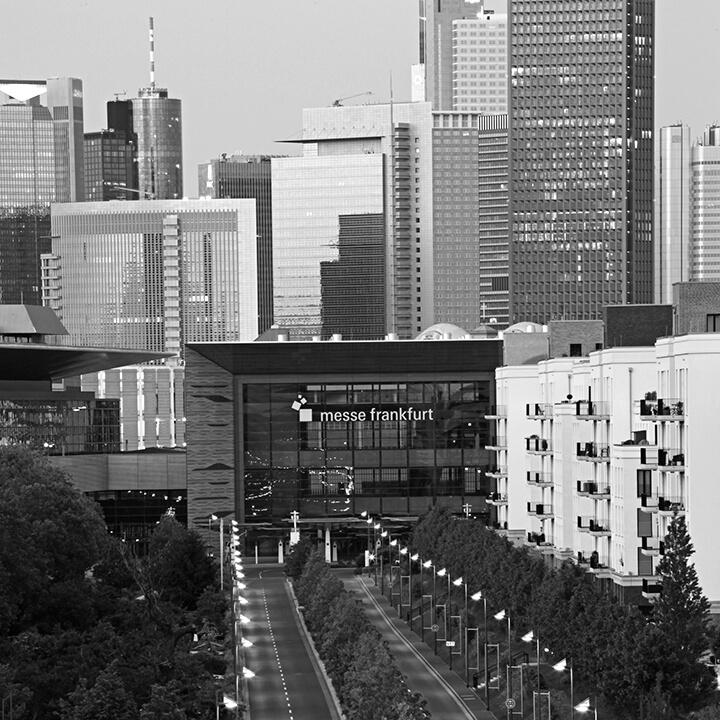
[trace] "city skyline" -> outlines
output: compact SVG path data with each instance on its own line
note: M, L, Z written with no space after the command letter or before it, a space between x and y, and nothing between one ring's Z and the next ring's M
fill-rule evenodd
M187 196L195 197L197 165L225 152L293 154L293 148L274 141L300 136L302 108L330 105L336 99L372 90L373 96L353 99L348 103L388 101L391 72L396 101L410 100L410 66L417 61L417 0L365 0L355 3L320 0L298 4L280 0L268 14L263 6L219 0L201 6L166 0L131 3L126 13L114 14L110 24L106 7L81 0L67 0L58 6L31 0L13 7L6 20L8 31L0 55L3 77L32 78L67 76L82 78L84 87L85 133L105 128L105 103L119 93L121 98L132 98L148 81L148 15L155 16L156 75L158 84L172 89L172 95L183 100L183 134L184 178ZM703 93L700 81L693 80L701 68L715 66L720 58L720 7L707 0L692 0L684 13L675 13L670 5L659 3L656 12L656 100L655 129L679 121L691 126L691 139L698 137L706 125L720 120L720 99ZM83 27L83 43L57 43L58 33ZM502 10L506 3L493 0L486 7ZM31 33L33 52L27 50Z

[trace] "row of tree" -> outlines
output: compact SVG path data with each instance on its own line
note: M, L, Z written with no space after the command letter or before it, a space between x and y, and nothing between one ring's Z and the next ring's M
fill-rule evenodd
M65 475L42 458L22 448L0 449L0 696L7 712L12 705L14 720L102 720L215 718L216 676L225 673L226 662L222 646L214 643L224 632L226 609L216 581L216 571L198 535L166 516L157 525L146 558L135 558L124 544L107 533L99 507L76 489Z
M424 559L431 558L437 566L446 566L454 578L462 575L472 592L481 589L494 613L504 608L511 618L513 628L521 634L533 629L544 645L552 649L556 658L571 657L577 685L595 689L617 718L660 720L694 717L693 712L715 700L716 680L714 671L703 662L703 657L717 641L709 621L709 605L700 588L694 567L689 560L693 551L683 516L674 518L665 541L665 553L656 570L662 578L662 593L648 613L613 600L594 577L569 562L554 570L541 559L475 521L454 519L446 509L435 508L422 518L414 530L410 545ZM482 617L469 617L470 624L482 624Z
M380 635L370 624L359 603L345 590L342 582L330 572L321 552L313 551L309 541L303 540L292 550L287 565L287 574L294 578L297 597L303 607L306 623L332 682L348 720L424 720L430 716L420 695L411 692Z

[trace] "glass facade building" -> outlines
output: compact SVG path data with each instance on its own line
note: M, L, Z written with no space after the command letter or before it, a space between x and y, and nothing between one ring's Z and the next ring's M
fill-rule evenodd
M239 155L227 156L223 154L220 158L198 165L198 197L221 198L252 198L256 201L258 302L259 314L259 330L264 333L273 323L273 267L272 244L272 201L271 156L247 156Z
M85 195L86 201L127 200L139 199L137 192L128 192L123 188L137 189L136 144L133 137L122 131L105 130L94 133L86 133L84 140Z
M293 328L299 337L328 336L339 332L346 338L365 339L381 337L385 331L385 262L384 159L381 153L358 155L314 156L272 159L274 322L280 326ZM364 308L362 317L356 308Z
M720 127L712 126L705 131L702 143L693 146L691 159L692 235L691 266L691 281L720 281L720 224L717 218L717 209L720 202L720 177L718 173L720 166Z
M590 319L600 317L604 305L653 302L653 198L654 0L549 1L545 0L511 0L511 87L510 131L511 220L510 263L511 322L529 320L544 323L553 319Z
M137 137L137 166L140 197L144 199L178 199L183 197L181 100L168 98L167 90L146 88L139 92L139 97L132 100L133 129Z

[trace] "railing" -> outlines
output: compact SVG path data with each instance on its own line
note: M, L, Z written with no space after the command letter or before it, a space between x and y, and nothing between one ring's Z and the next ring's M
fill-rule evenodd
M576 416L578 417L591 419L594 418L606 418L610 416L610 404L607 402L599 402L587 400L581 400L575 402L576 408Z
M507 466L494 466L486 471L486 475L506 477L508 472Z
M530 532L527 535L528 542L534 544L540 545L546 543L546 537L544 533Z
M661 512L683 512L685 509L683 498L679 497L658 497L658 510Z
M578 494L586 496L609 496L611 492L610 486L600 485L595 482L585 482L577 481L576 485Z
M642 591L643 595L657 595L661 593L662 589L662 584L655 580L643 579L642 584Z
M545 404L535 403L533 404L526 404L526 416L529 418L537 418L552 417L553 413L553 404Z
M592 442L576 443L576 454L578 458L598 459L603 460L609 460L610 454L610 446L607 444L603 444Z
M663 541L656 537L641 537L641 550L651 554L655 554L664 555L664 541Z
M486 414L485 413L485 418L507 418L507 407L503 405L490 405Z
M671 448L658 448L658 467L671 467L675 466L680 467L684 467L685 463L685 455L683 449Z
M508 499L507 494L496 492L492 492L486 499L486 503L497 504L502 504L507 503Z
M603 533L609 533L609 525L607 520L598 520L594 517L578 516L577 518L578 528L585 531Z
M501 436L496 436L490 438L489 442L487 443L486 448L498 448L503 449L507 448L507 441L505 437Z
M548 439L531 436L526 439L526 450L530 452L536 452L540 453L547 452L551 452L551 443Z
M591 560L590 562L590 558L580 551L578 551L577 554L577 561L579 565L585 565L590 566Z
M527 483L538 486L549 486L553 484L553 479L551 473L546 473L531 471L527 471Z
M552 506L548 504L539 503L527 502L527 510L528 514L539 516L551 516L553 513Z
M666 420L683 420L685 414L684 401L676 398L660 398L658 399L644 399L640 401L640 417L653 420L657 419Z

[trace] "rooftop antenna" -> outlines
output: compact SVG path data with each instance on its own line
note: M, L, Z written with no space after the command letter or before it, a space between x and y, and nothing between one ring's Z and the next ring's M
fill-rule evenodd
M150 72L150 89L155 91L155 73L154 50L154 20L152 16L149 19L149 50Z

